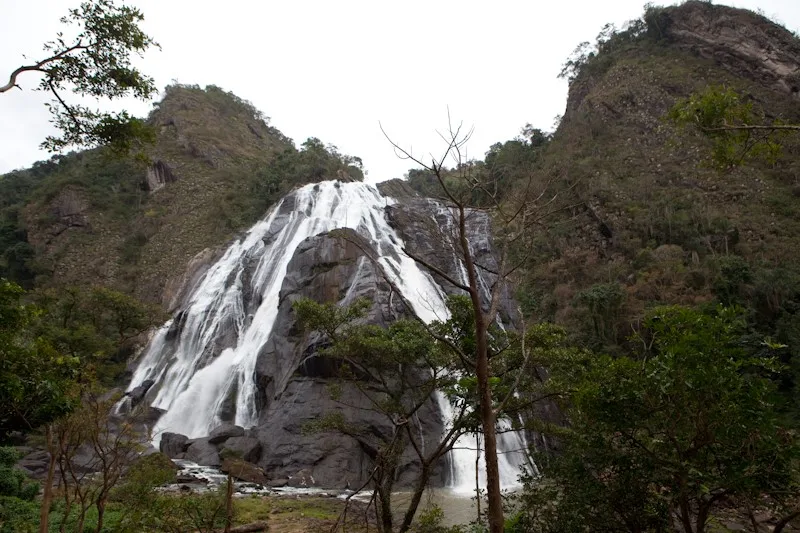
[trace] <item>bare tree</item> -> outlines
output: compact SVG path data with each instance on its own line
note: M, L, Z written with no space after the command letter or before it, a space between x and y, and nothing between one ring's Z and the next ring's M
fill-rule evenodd
M118 421L113 419L114 399L101 398L88 393L79 409L69 415L49 425L47 429L48 447L54 465L58 466L64 504L64 514L59 529L66 532L67 524L71 517L73 508L77 506L77 524L75 530L79 533L85 529L86 514L93 505L97 511L97 531L102 529L108 500L112 490L118 485L124 473L138 457L147 438L138 432L131 421ZM47 510L44 501L40 531L47 531Z

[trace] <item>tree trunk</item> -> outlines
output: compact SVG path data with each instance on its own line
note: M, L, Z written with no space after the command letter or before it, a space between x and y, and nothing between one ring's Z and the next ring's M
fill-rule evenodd
M693 527L690 514L690 507L689 503L683 495L679 500L680 516L682 525L684 529L684 533L694 533Z
M99 499L96 505L98 513L98 517L97 524L96 533L100 533L102 531L104 519L104 514L106 502L105 499Z
M47 424L46 431L46 446L50 455L48 465L48 471L43 491L43 496L40 511L40 533L47 533L49 530L49 515L53 491L52 487L55 474L55 466L57 459L57 454L53 451L53 445L52 427Z
M226 521L224 531L224 533L230 533L232 525L233 519L233 488L234 488L232 476L229 472L227 480L226 495Z
M696 521L695 533L704 533L705 531L706 524L708 520L708 516L710 512L711 504L710 502L705 502L701 500L698 505L698 513Z
M467 236L465 207L459 205L459 239L468 279L469 292L474 314L476 339L476 375L478 383L478 392L481 424L483 428L485 453L487 502L487 515L490 533L503 533L504 521L497 455L495 416L489 379L489 348L487 316L483 313L480 289L476 268Z
M417 510L430 476L430 472L427 464L423 464L419 479L410 503L404 516L403 521L397 533L405 533L410 527Z
M379 508L380 520L378 525L382 533L393 533L393 526L391 504L391 487L388 488L384 486L381 489L378 494L379 500L375 505Z
M479 464L481 456L480 449L481 444L480 437L480 432L476 432L476 444L475 477L476 499L476 519L479 524L481 520L481 497L479 477Z
M477 344L478 348L477 373L480 404L480 414L484 435L487 491L487 514L490 533L503 533L504 527L504 522L497 455L495 417L492 405L491 389L489 383L489 375L486 330L481 331L481 326L478 326Z
M83 533L85 528L85 521L87 508L86 507L82 505L79 517L78 525L77 529L77 533Z

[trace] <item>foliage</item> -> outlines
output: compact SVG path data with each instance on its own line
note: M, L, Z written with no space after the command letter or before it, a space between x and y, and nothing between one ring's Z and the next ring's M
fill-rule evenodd
M19 454L14 448L6 447L0 447L0 496L16 498L27 501L33 500L39 491L38 484L31 482L23 472L15 467L15 463L19 458Z
M21 300L23 293L21 287L0 278L0 443L15 431L27 432L61 416L73 408L76 401L75 379L79 370L80 358L59 353L48 340L34 335L32 325L38 313L35 307L23 305Z
M616 339L617 333L616 327L620 311L625 301L626 294L623 287L618 283L606 283L595 285L577 294L575 298L575 303L584 306L588 311L592 323L594 337L601 342L612 342Z
M15 467L15 463L20 456L14 448L6 447L0 447L0 533L22 533L33 530L33 525L38 517L38 506L33 501L39 491L39 485L29 480L23 472Z
M597 36L594 44L587 41L579 44L564 63L558 77L566 79L570 84L583 76L590 75L599 76L606 72L614 63L616 53L624 49L631 48L633 44L640 47L647 42L656 43L665 38L665 32L669 23L669 19L664 10L647 3L643 17L626 22L623 28L619 29L612 23L605 24Z
M594 531L642 531L666 527L674 517L688 531L702 533L716 505L726 496L756 500L765 493L782 502L798 489L797 465L800 442L795 431L780 425L773 382L763 376L783 371L773 358L750 353L741 342L745 324L735 309L722 308L706 313L679 307L666 307L651 311L633 342L642 348L628 357L596 356L568 366L554 367L553 379L572 391L566 408L572 427L562 434L564 454L539 458L544 480L529 478L527 497L529 506L551 502L532 511L526 516L532 531L568 531L589 527Z
M146 101L156 90L154 82L131 64L131 55L141 55L148 49L158 45L138 27L144 17L138 9L123 5L119 6L112 0L87 0L60 19L67 28L76 28L69 36L60 31L55 39L44 45L45 58L33 64L21 66L11 73L8 84L0 88L0 93L17 87L17 77L25 72L37 72L43 75L37 90L51 93L55 100L47 106L53 116L52 121L61 132L61 136L49 136L42 145L53 152L69 146L90 146L107 145L116 151L126 153L143 142L154 142L155 132L141 120L130 116L127 112L107 113L79 104L67 104L62 93L68 91L80 97L106 98L113 99L132 96Z
M131 297L102 287L88 289L72 288L40 290L31 294L36 305L23 303L24 290L10 282L0 279L0 404L0 441L15 431L28 432L67 414L77 405L81 393L96 384L113 385L122 372L129 353L129 344L132 338L163 320L162 313L157 307L143 305Z
M237 230L251 224L265 213L267 209L295 187L309 183L325 180L363 180L363 167L361 159L357 157L341 154L335 145L326 145L317 138L308 138L298 149L291 145L276 153L270 160L245 167L229 177L237 189L228 192L217 205L215 215L217 221L221 218L230 229Z
M78 195L87 202L87 209L102 211L108 217L101 222L107 227L114 222L132 219L146 195L140 188L144 167L141 162L128 159L110 158L102 151L53 156L50 160L35 163L30 169L15 171L0 177L0 274L28 289L33 287L36 277L46 275L47 269L38 259L28 237L30 223L50 226L64 224L54 216L60 196L67 190L78 191ZM31 204L38 204L34 210L30 210Z
M347 419L344 413L323 413L310 430L337 431L354 438L372 462L371 479L374 484L376 512L380 531L394 532L392 498L393 488L401 467L400 460L404 453L412 452L420 464L420 474L414 481L414 494L405 510L398 530L402 532L409 529L435 464L451 447L463 430L460 416L456 417L439 442L422 444L424 437L408 424L427 405L434 401L435 391L452 389L454 382L452 376L455 363L452 355L433 340L424 327L418 320L398 320L385 328L363 323L362 319L372 304L364 298L344 307L329 303L319 303L306 299L294 302L294 310L301 326L322 333L327 346L315 356L327 359L335 369L334 374L356 389L370 410L382 416L386 425L384 431L376 431L374 427L363 427ZM348 405L337 386L331 392L334 399Z
M35 502L14 497L0 496L0 533L33 533L38 531L39 505Z
M412 533L463 533L463 528L459 526L451 526L449 527L441 525L445 517L444 511L437 505L433 504L421 511L413 525L409 531Z
M742 303L742 287L753 279L749 264L743 258L733 255L720 258L718 262L719 268L719 275L715 280L713 286L714 293L722 304L726 306L737 305Z
M773 165L781 155L782 146L781 142L787 132L782 128L786 125L779 119L769 121L762 115L757 114L752 102L744 99L733 88L721 86L708 86L705 90L695 93L684 99L679 100L668 113L668 118L679 126L694 126L711 139L713 144L712 161L721 168L726 168L739 165L750 159L762 159Z
M143 304L131 296L103 287L65 287L57 289L42 289L32 293L33 299L42 311L33 327L35 334L44 339L60 353L81 360L80 374L83 382L88 383L98 380L102 384L108 386L115 385L124 369L131 350L134 338L165 320L163 312L158 306Z

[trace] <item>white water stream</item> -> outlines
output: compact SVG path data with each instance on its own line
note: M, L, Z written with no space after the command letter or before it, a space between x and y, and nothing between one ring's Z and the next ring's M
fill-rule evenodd
M183 315L167 322L153 337L134 374L130 389L152 379L156 393L151 405L166 411L153 430L157 440L163 431L182 433L192 438L204 436L221 423L221 412L225 402L235 390L235 423L246 428L257 424L255 369L258 354L271 335L278 311L279 293L290 261L301 242L310 237L339 228L351 228L370 241L386 274L396 285L422 320L447 319L444 290L403 251L401 240L385 220L384 208L395 201L381 195L374 185L363 183L342 183L329 181L305 186L286 197L261 221L255 224L243 238L233 243L193 289ZM476 480L476 439L465 435L450 454L450 485L458 491L473 492ZM499 439L501 483L508 488L516 485L520 466L525 460L525 439L520 433L503 433ZM174 320L183 321L179 339L167 339ZM214 358L215 346L222 337L235 340ZM245 300L254 296L259 303L253 314L245 314ZM440 394L439 403L446 420L453 415L450 405ZM481 457L478 476L483 476L483 461ZM254 273L247 276L246 267Z

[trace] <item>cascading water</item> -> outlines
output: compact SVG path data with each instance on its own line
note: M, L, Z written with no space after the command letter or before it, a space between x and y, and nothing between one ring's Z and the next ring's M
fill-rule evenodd
M279 296L288 265L298 247L305 239L339 228L352 228L372 244L385 275L392 280L422 320L447 319L445 293L435 281L403 252L401 240L385 220L384 208L395 201L382 195L373 184L324 182L302 187L283 199L264 219L253 226L243 238L234 242L192 290L184 309L154 335L132 378L131 388L152 380L155 384L149 395L152 406L165 411L153 430L157 440L164 431L180 433L193 438L206 435L234 410L233 419L238 426L251 427L258 423L257 388L254 377L257 358L272 333L278 311ZM461 492L474 490L476 477L475 462L477 443L474 437L464 436L450 455L450 485ZM502 433L498 445L500 456L501 480L505 486L513 486L525 457L520 451L525 449L524 437L517 433ZM440 394L439 403L446 420L453 415L449 404Z

